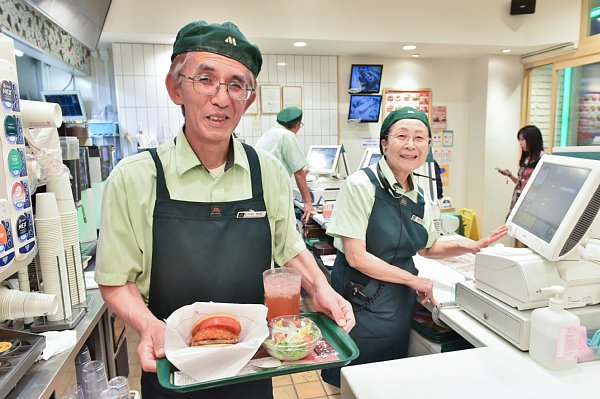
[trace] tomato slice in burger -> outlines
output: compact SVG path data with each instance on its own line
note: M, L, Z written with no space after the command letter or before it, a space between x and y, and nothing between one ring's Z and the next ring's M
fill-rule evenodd
M237 335L241 332L241 327L239 321L230 317L224 316L213 316L206 319L199 324L198 328L201 329L216 327L218 327L226 329Z

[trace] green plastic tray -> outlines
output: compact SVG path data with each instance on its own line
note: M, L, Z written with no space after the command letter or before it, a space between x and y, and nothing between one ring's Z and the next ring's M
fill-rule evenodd
M177 386L173 385L172 373L176 369L166 358L158 359L157 364L157 374L159 382L162 387L180 392L188 392L239 383L265 379L277 376L290 374L313 370L345 366L359 355L358 348L350 336L341 328L326 316L320 313L312 312L307 312L300 315L310 318L318 325L321 330L323 338L337 351L339 359L335 361L327 362L319 362L312 364L291 365L281 366L275 369L262 370L249 374L208 381L196 384L181 386Z

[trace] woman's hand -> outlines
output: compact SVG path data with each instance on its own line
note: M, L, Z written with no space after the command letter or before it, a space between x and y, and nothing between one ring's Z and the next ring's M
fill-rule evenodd
M150 322L140 335L140 342L137 349L137 353L143 370L147 372L156 372L157 366L156 360L165 357L164 344L164 340L166 325L163 321L156 319L154 321Z
M313 293L312 300L312 307L317 311L325 314L333 320L348 333L355 325L355 319L351 304L339 295L332 287L327 284L320 287L317 291Z
M508 230L508 226L502 225L493 230L488 236L484 238L472 243L469 247L469 252L475 254L483 248L487 247L492 244L506 235Z
M425 304L428 300L434 306L439 305L433 295L433 282L431 279L414 276L414 279L407 285L416 291L420 304Z
M512 173L507 169L502 169L496 168L496 169L501 175L509 177L512 177Z

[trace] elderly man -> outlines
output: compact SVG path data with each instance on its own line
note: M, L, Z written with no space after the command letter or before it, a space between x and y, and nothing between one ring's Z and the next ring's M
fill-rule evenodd
M101 293L108 306L141 336L137 351L144 371L142 378L142 394L144 398L272 398L271 380L264 380L199 391L185 395L161 388L156 377L156 359L164 356L165 319L177 308L199 301L246 303L263 303L262 273L274 262L301 271L303 288L312 296L314 307L330 317L348 331L355 323L350 305L330 287L296 231L289 179L281 164L267 153L259 152L233 138L232 133L244 112L255 99L256 78L262 65L262 56L233 23L213 24L200 21L190 23L181 29L173 46L172 63L166 79L166 87L173 102L182 106L186 121L174 141L162 145L153 151L139 154L122 160L107 181L104 197L96 274ZM253 218L244 217L251 209Z
M297 141L296 136L302 126L302 110L296 107L288 107L277 114L277 121L272 128L266 131L255 144L255 148L266 150L275 156L284 166L290 176L293 174L304 205L304 212L301 219L303 223L307 223L312 215L317 213L313 206L310 190L306 181L307 170L304 168L308 165Z

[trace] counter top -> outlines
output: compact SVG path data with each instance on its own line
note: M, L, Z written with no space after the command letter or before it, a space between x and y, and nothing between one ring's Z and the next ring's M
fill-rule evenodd
M523 352L477 321L457 306L454 300L454 287L456 282L470 279L468 272L462 273L437 261L416 256L415 261L420 276L431 278L434 282L434 296L442 304L438 314L439 319L448 325L477 348L472 349L347 367L342 368L341 398L374 399L399 396L407 398L420 397L441 397L445 399L494 398L521 398L544 397L548 398L571 397L592 397L600 392L597 377L600 373L600 361L581 363L574 369L559 371L550 371L530 359L528 352Z
M106 306L98 290L92 290L87 292L87 303L88 307L87 311L82 319L75 328L77 336L77 342L75 346L69 350L56 355L46 361L40 360L34 364L9 393L6 398L12 399L17 398L27 399L50 398L52 394L60 382L58 375L64 367L70 364L74 364L75 357L99 321L106 309Z

